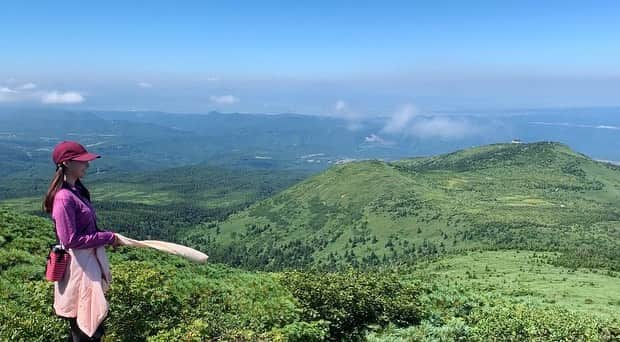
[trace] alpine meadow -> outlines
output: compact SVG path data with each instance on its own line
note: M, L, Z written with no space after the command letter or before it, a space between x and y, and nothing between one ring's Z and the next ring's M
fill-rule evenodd
M189 167L129 175L120 180L103 174L91 181L103 228L123 227L118 231L137 237L156 237L185 244L208 253L212 264L194 265L177 257L126 247L110 251L114 277L108 340L261 340L305 341L365 339L371 341L524 339L563 340L613 340L619 337L620 297L620 227L618 199L620 188L620 167L593 160L557 142L492 144L434 156L388 161L370 160L341 163L309 176L307 171L286 171L279 175L251 168L237 171L213 167ZM61 340L62 320L54 317L51 307L51 283L42 280L46 248L55 239L51 222L38 216L39 197L29 196L3 199L1 224L2 308L0 337L10 340ZM166 174L177 175L167 181Z
M94 341L105 342L317 342L321 341L382 342L620 342L620 1L322 1L97 1L4 1L0 17L0 342Z

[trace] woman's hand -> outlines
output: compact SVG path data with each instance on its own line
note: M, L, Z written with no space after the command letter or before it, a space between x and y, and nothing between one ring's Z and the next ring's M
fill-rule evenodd
M114 240L111 247L116 248L120 246L124 245L124 244L117 234L114 234Z

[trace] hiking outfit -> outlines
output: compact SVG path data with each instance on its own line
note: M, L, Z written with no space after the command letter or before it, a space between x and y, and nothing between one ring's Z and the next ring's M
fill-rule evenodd
M57 315L67 318L75 318L75 324L71 324L73 332L77 327L89 337L93 336L107 315L109 307L104 295L109 289L111 278L110 268L104 245L113 244L115 237L113 232L97 231L95 210L87 199L80 195L79 189L65 183L55 196L52 217L55 223L59 241L67 250L71 258L63 278L54 284L54 309Z
M81 187L72 185L64 181L61 187L54 196L51 217L54 222L58 241L70 255L70 260L61 279L54 283L54 302L53 307L56 314L69 320L71 333L69 340L78 341L98 341L104 335L103 322L107 316L109 307L104 294L109 290L111 278L110 267L104 246L113 244L115 240L115 233L107 231L100 231L97 227L95 210ZM74 142L61 142L54 151L53 159L58 168L63 161L72 160L88 161L100 157L85 151L84 147Z

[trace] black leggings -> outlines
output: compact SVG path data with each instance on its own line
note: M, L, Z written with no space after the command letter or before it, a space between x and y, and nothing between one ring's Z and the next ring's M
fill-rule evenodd
M75 318L68 318L70 326L70 334L67 341L71 342L96 341L96 342L101 341L101 339L104 334L104 326L103 322L98 326L93 336L89 338L78 326Z

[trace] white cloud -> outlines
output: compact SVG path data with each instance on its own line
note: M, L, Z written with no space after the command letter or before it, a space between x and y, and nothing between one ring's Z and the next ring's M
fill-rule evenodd
M365 142L374 143L384 144L385 142L385 140L377 135L376 134L372 134L369 136L365 137Z
M221 80L217 77L209 77L208 76L207 81L218 81Z
M151 88L154 86L150 83L146 82L139 82L138 85L139 87L144 88Z
M239 102L238 98L232 95L224 95L222 96L211 96L210 99L211 101L216 103L219 104L224 104L228 105L229 104L233 104Z
M467 136L475 135L480 133L480 128L465 119L438 116L430 117L423 117L418 115L418 111L415 106L408 104L393 114L382 130L382 132L392 134L401 134L409 136L414 136L422 138L462 139Z
M20 94L16 91L7 87L0 87L0 102L9 102L18 101L20 98Z
M397 143L396 142L391 140L387 140L380 136L374 133L373 133L364 138L364 142L370 144L380 145L385 146L393 146Z
M386 125L383 129L384 132L391 133L400 133L404 130L409 127L411 121L417 114L417 109L411 104L406 105L395 113L392 116Z
M19 89L24 90L30 90L35 89L37 88L37 84L31 83L26 83L19 87Z
M335 108L337 112L339 112L344 111L347 107L346 103L342 100L338 100L336 103Z
M0 88L0 93L9 93L13 94L18 92L17 91L10 88L5 87L1 87L3 88Z
M80 103L84 101L84 97L79 93L74 91L64 92L53 91L42 94L41 99L42 103L49 104L69 104Z
M332 116L343 119L347 121L347 128L352 131L356 131L362 128L363 126L361 123L361 116L354 110L343 100L339 99L334 105L334 110Z
M409 133L418 137L427 138L437 137L445 139L461 139L465 137L478 134L480 129L465 119L457 119L446 117L433 117L416 120L409 129Z
M80 103L84 101L84 97L81 93L73 91L64 92L54 91L37 90L38 86L33 83L26 83L14 88L4 87L0 87L0 102L33 102L35 101L47 104L63 104Z

